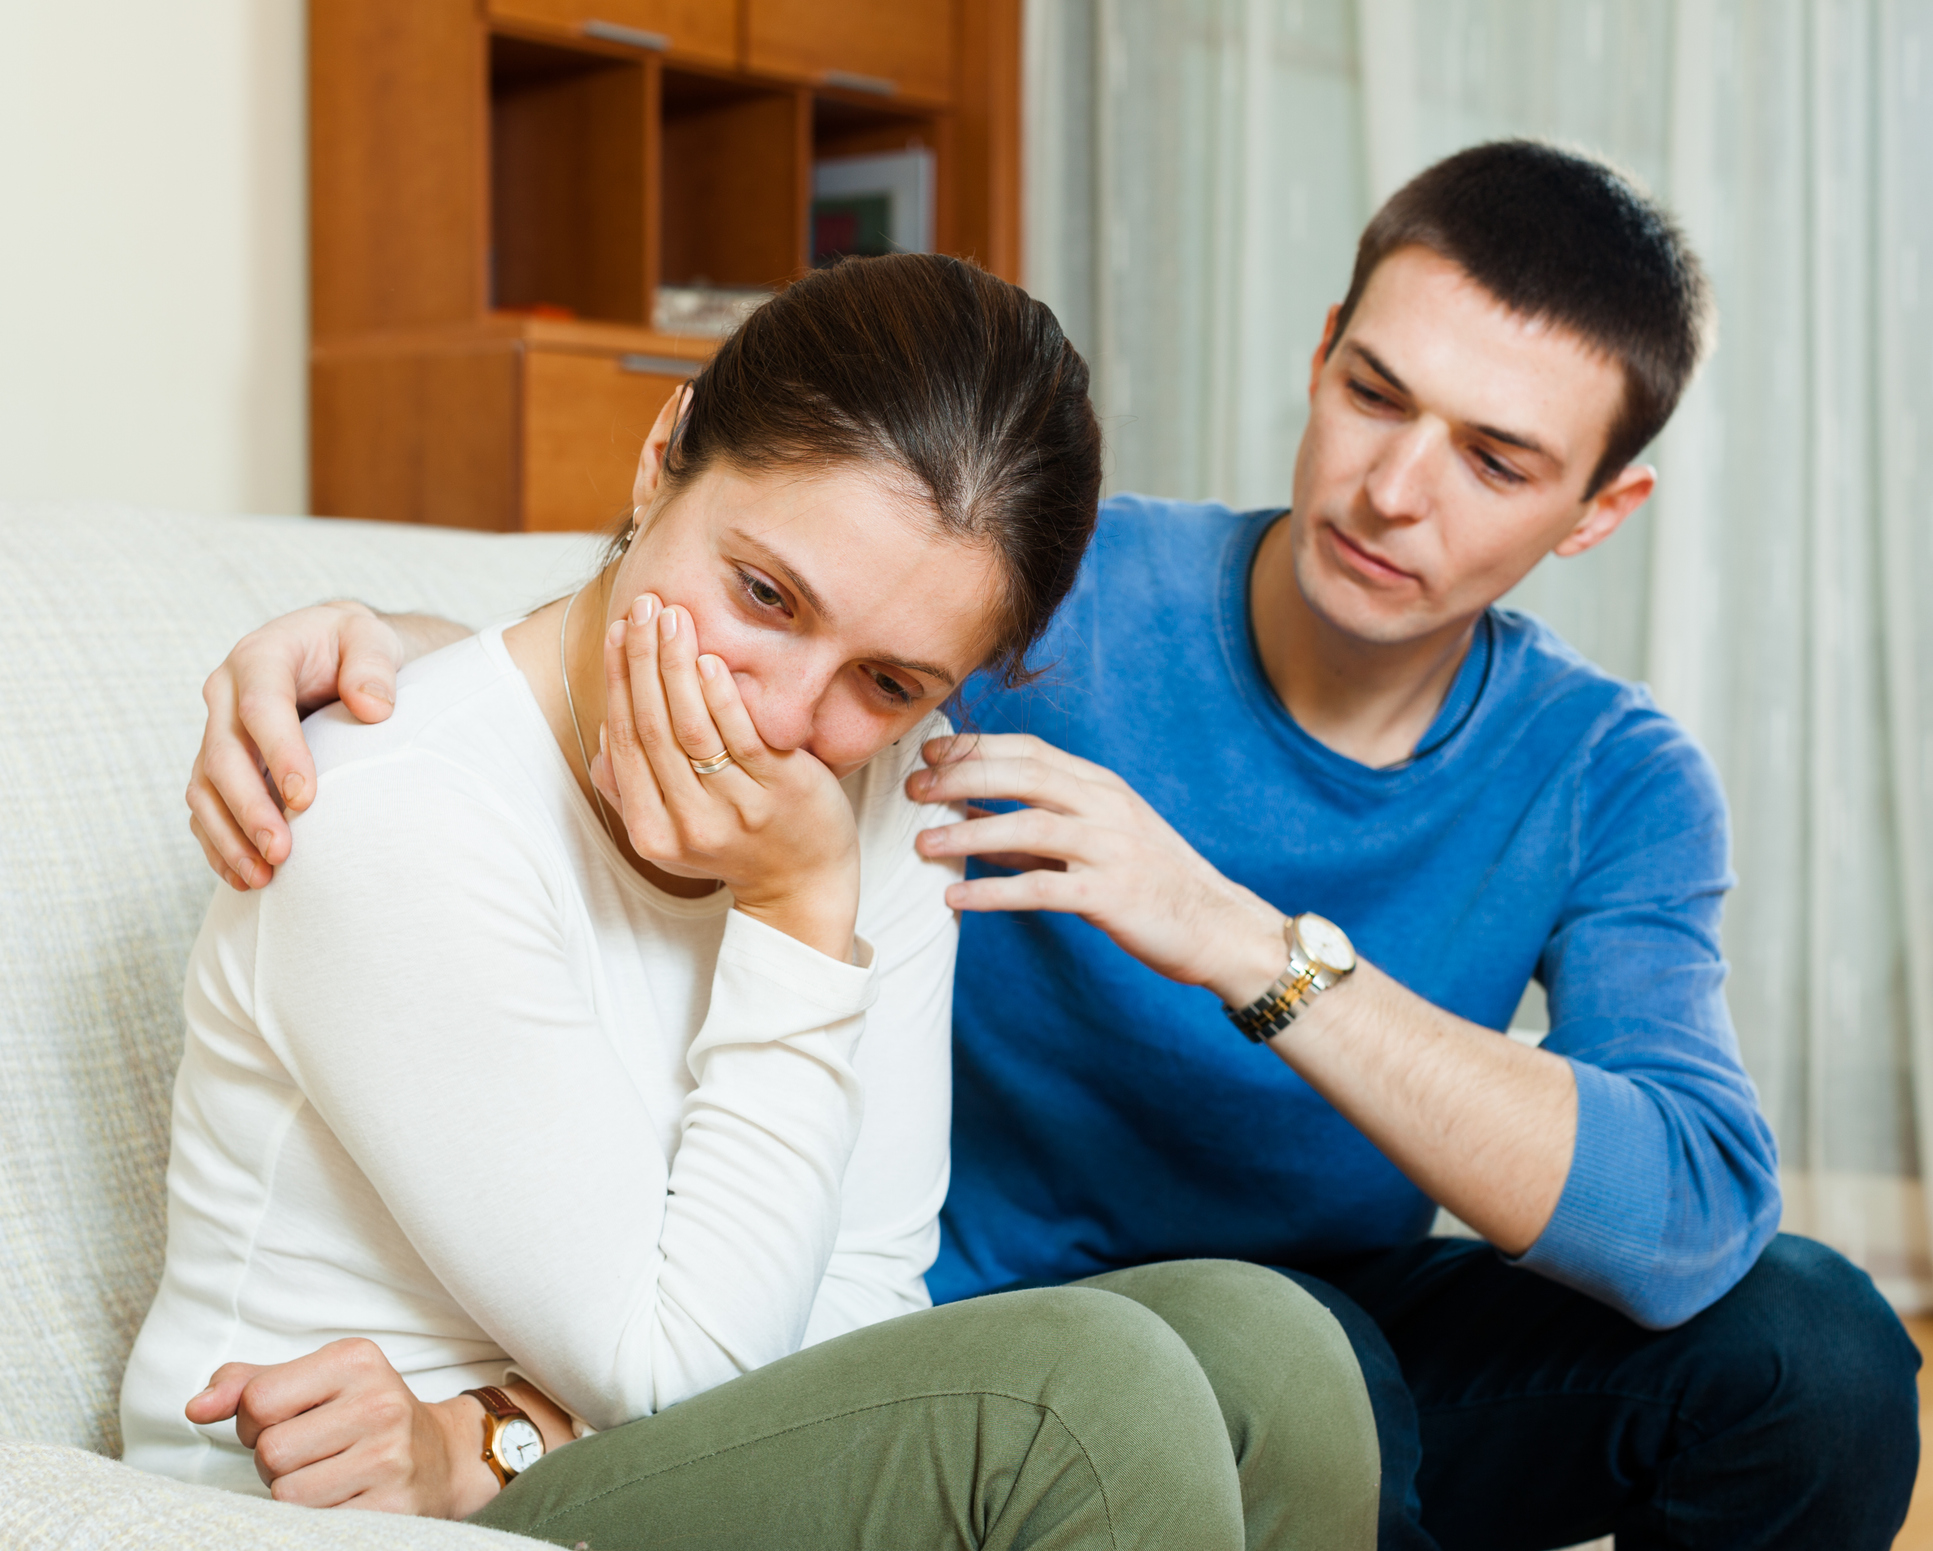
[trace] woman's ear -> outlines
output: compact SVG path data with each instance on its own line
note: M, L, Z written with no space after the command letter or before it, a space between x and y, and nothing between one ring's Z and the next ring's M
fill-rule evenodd
M664 463L672 439L691 398L691 389L689 383L683 383L674 391L661 410L642 448L633 490L633 507L644 508L651 504L661 481Z

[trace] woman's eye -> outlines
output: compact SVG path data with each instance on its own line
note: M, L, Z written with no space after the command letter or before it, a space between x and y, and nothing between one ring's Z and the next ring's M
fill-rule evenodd
M738 575L742 587L749 598L761 607L769 609L785 609L784 595L769 582L748 572L739 571Z
M868 670L868 675L883 694L897 705L908 705L914 698L914 693L887 674L874 670Z

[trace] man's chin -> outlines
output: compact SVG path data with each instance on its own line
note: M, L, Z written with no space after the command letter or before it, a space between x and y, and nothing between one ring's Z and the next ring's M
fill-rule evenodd
M1311 610L1336 632L1372 646L1396 646L1423 639L1443 623L1413 602L1391 596L1386 590L1364 588L1350 579L1331 576L1318 578L1315 586L1304 585L1301 591Z

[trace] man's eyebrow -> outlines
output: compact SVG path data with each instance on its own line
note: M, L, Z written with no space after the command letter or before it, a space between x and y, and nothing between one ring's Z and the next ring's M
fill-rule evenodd
M732 529L732 535L743 547L756 551L759 558L777 572L822 619L830 623L832 615L822 599L811 586L786 560L763 541L740 529ZM949 689L957 688L958 681L952 673L939 666L886 656L877 656L870 659L884 666L921 674L939 681Z
M1488 440L1526 451L1555 463L1557 459L1544 445L1529 435L1478 423L1471 428ZM1407 394L1409 390L1396 373L1367 347L1356 341L1350 341L1346 348L1358 355L1378 374L1399 391Z
M1345 348L1360 357L1379 375L1399 391L1408 394L1409 388L1393 370L1372 351L1358 341L1350 340Z

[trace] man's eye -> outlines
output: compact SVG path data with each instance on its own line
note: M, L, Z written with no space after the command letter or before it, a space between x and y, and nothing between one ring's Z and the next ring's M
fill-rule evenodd
M1368 385L1357 379L1349 379L1349 388L1359 402L1372 407L1391 407L1391 400L1376 391Z
M1476 454L1485 472L1501 482L1508 484L1519 484L1523 482L1523 476L1518 473L1486 450L1478 447Z

